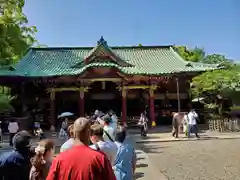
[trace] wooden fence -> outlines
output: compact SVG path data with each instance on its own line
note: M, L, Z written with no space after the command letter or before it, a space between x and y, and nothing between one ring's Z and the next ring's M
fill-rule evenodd
M227 132L229 131L236 132L240 131L240 119L236 118L234 119L230 118L226 118L222 119L218 118L220 119L214 119L208 120L208 122L209 130L223 132Z

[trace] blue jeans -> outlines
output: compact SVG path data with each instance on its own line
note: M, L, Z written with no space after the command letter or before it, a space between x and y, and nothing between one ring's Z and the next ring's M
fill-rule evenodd
M188 127L188 137L190 137L191 133L193 133L197 136L195 137L198 137L198 134L197 125L193 125L189 124Z

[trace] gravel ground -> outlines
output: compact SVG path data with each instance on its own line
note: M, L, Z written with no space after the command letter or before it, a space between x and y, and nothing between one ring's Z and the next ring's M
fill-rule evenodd
M205 140L178 142L157 142L145 143L140 145L144 150L148 154L151 161L157 168L171 180L240 180L240 139L232 139L230 140Z

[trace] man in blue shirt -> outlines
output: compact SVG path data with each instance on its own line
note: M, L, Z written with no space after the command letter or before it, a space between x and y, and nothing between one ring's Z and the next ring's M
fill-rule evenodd
M30 138L31 138L30 134L26 131L21 131L14 136L13 140L13 144L14 150L4 153L0 158L0 180L28 180L29 178L29 173L31 166L30 159L32 155L30 149Z

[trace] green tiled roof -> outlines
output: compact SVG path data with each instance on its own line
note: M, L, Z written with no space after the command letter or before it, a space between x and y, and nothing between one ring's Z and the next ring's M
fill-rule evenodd
M93 47L65 48L60 47L58 48L31 48L24 58L17 64L14 67L15 70L0 72L0 76L18 76L41 77L53 76L70 75L78 75L82 73L86 70L91 67L114 67L118 69L123 73L127 74L156 75L185 72L203 71L216 69L218 67L216 65L212 65L199 63L192 63L185 61L175 52L171 46L143 46L139 47L111 47L111 51L118 57L125 62L132 66L123 66L120 64L113 62L107 62L107 59L103 61L97 62L93 62L86 64L84 62L85 58L95 51Z

